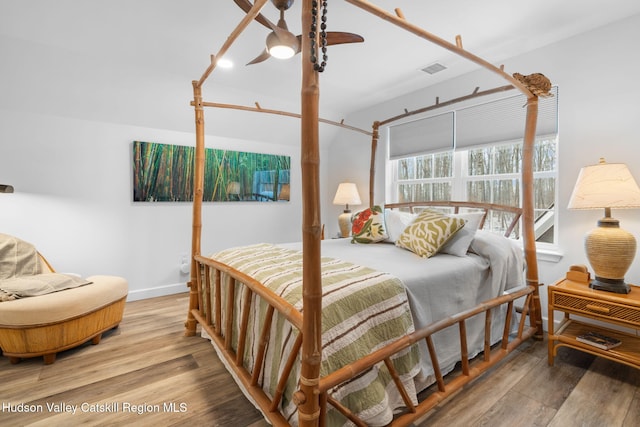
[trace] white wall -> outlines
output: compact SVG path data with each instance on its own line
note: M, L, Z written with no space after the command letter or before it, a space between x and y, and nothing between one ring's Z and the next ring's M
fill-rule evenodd
M179 271L182 256L191 252L191 229L192 207L190 203L132 203L132 140L193 146L195 142L191 82L165 68L142 68L113 61L100 55L89 55L51 45L33 43L0 35L0 55L3 59L0 84L0 182L13 185L16 193L0 197L0 232L15 235L32 243L47 257L57 271L78 273L82 275L109 274L124 276L129 282L130 300L184 291L188 276ZM228 246L258 242L300 241L301 236L301 202L299 138L299 122L294 119L225 110L206 110L205 115L205 133L207 147L292 156L292 194L290 203L209 203L204 205L202 250L205 254ZM231 92L217 85L214 80L203 89L205 100L233 100L244 105L254 102L254 94ZM291 111L297 108L262 99L264 104ZM259 141L249 136L260 135Z
M202 58L202 64L184 58L166 57L172 64L159 64L140 61L123 62L104 54L99 48L92 52L81 51L71 42L65 47L46 42L37 43L0 34L0 55L3 64L0 71L0 183L14 185L16 193L0 196L0 232L15 235L32 243L48 258L56 270L84 275L109 274L124 276L129 282L131 300L186 290L188 276L179 272L182 256L191 252L191 203L132 203L132 140L193 146L195 142L192 83L175 70L185 71L174 62L181 62L198 79L208 64L208 51ZM206 146L211 147L291 156L292 174L291 201L275 203L230 202L224 203L204 203L202 253L207 253L233 245L260 242L300 241L301 237L301 187L299 141L300 129L298 120L286 117L208 108L205 115ZM254 93L231 90L220 84L215 73L203 87L203 100L251 105L256 101ZM285 105L282 100L260 97L261 104L277 110L298 111L299 105ZM336 130L324 125L320 129L322 139L329 140ZM320 165L322 183L328 170L327 162Z
M194 136L187 133L0 110L0 138L3 142L0 160L0 181L13 184L16 192L0 197L0 232L15 235L34 244L59 272L73 272L86 276L96 274L121 275L129 281L131 299L185 291L187 276L179 271L181 257L191 253L191 229L192 207L191 203L133 203L132 198L132 140L139 140L184 145L194 145ZM215 137L208 137L207 144L211 147L289 155L292 161L292 202L266 203L237 202L205 203L203 210L203 254L232 245L265 241L274 242L300 240L300 176L300 156L294 147Z
M559 262L539 261L539 278L541 283L550 284L562 277L571 264L588 264L583 250L583 235L595 226L604 211L569 211L566 207L580 168L586 165L597 163L600 157L605 157L608 162L626 162L636 179L640 184L640 159L637 146L640 139L640 129L637 125L640 87L637 83L640 57L637 53L636 41L640 39L640 14L504 62L506 72L528 74L541 71L559 88L559 112L558 207L559 224L557 250L563 255ZM402 113L404 109L412 110L433 104L437 96L442 101L469 94L478 86L483 90L504 85L504 81L485 70L480 70L431 88L401 97L387 103L356 113L346 119L355 126L368 126L375 120L382 120ZM351 178L361 184L360 192L368 192L368 163L360 162L360 146L345 144L338 139L329 151L332 167L330 175L344 175L347 169ZM640 239L640 217L637 210L617 210L612 215L619 219L622 227ZM384 203L384 165L385 151L383 142L378 153L375 203ZM636 256L636 261L626 276L627 282L640 284L640 257ZM546 306L546 287L541 289L543 307Z

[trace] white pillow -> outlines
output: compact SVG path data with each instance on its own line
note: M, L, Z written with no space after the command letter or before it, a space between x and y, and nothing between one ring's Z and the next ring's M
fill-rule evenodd
M484 214L483 212L468 212L470 213L453 214L449 214L450 217L465 219L466 221L464 227L454 234L442 247L439 252L459 256L465 256L475 235Z
M396 209L385 209L385 222L388 236L385 241L395 243L406 227L412 223L418 215L413 213L401 211Z

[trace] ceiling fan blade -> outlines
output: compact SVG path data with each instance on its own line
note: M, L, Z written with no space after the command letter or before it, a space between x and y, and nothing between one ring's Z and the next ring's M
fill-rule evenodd
M353 43L364 42L364 38L356 34L343 32L327 32L327 45L335 45L340 44ZM297 54L301 52L302 36L298 34L297 38L298 42L297 49L295 53Z
M276 31L277 26L269 20L262 14L258 14L255 18L255 20L264 26L271 30ZM233 0L246 14L250 11L253 5L249 0Z
M296 35L297 41L298 39L297 48L295 54L299 54L301 51L302 39L302 35L298 35L297 37Z
M331 32L327 32L327 45L334 45L350 43L357 43L364 42L364 38L361 36L356 34L345 32L333 32L329 31Z
M245 65L250 65L259 63L264 61L270 58L271 56L267 50L265 49L261 54Z

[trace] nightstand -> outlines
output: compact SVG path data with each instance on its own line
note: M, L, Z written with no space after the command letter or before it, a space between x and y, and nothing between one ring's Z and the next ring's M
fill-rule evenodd
M640 327L640 287L631 284L631 292L627 294L620 294L590 289L587 283L563 279L548 287L548 359L549 365L553 365L557 349L562 346L570 347L581 351L603 357L638 368L640 368L640 336L636 335ZM623 344L612 349L605 350L577 341L575 337L590 331L597 332L621 340ZM617 325L637 330L635 334L623 332L594 324L591 320L596 320L604 324ZM554 328L554 311L564 312L564 317L558 328ZM571 316L580 316L581 320L577 320Z

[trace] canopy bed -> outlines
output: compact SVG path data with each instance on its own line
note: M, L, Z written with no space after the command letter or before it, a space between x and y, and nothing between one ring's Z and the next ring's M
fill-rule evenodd
M208 257L201 254L204 129L204 106L234 108L226 104L207 104L202 99L202 86L233 42L254 19L265 19L259 12L268 0L256 0L252 6L248 1L235 1L247 12L198 81L193 82L196 125L196 144L190 301L185 335L195 335L199 323L202 334L210 338L219 356L245 394L273 425L392 425L410 425L437 404L501 360L526 339L542 336L534 231L532 161L539 96L545 96L550 86L544 75L512 76L463 49L459 36L453 45L409 23L398 9L393 15L364 0L346 1L416 35L456 53L505 78L510 85L495 90L517 89L527 97L522 173L523 206L518 208L471 202L424 202L388 204L378 210L374 206L364 212L384 222L385 233L376 244L353 244L347 239L321 240L319 164L319 78L322 67L312 63L311 32L302 36L301 132L303 217L301 243L285 245L258 244L224 250ZM497 212L510 218L505 237L522 221L524 252L509 239L481 230L486 219ZM322 12L318 1L304 0L302 14L302 28L311 28ZM374 122L372 133L370 200L373 205L373 179L379 127L401 117ZM437 234L438 247L425 246L422 232ZM418 398L417 393L434 383L434 392ZM435 205L449 209L449 215L432 210ZM472 227L464 243L462 230Z

